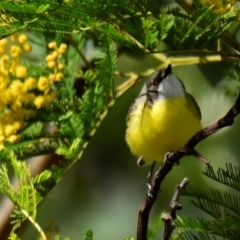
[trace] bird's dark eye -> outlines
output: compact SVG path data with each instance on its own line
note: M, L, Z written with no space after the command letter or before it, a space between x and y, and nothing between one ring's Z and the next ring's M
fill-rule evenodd
M155 80L153 83L154 86L157 86L158 84L157 80L156 82Z

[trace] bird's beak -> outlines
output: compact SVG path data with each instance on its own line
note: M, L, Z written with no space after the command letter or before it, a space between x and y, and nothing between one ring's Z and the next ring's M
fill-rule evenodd
M170 74L172 73L172 69L171 64L169 64L165 71L165 77L166 77Z

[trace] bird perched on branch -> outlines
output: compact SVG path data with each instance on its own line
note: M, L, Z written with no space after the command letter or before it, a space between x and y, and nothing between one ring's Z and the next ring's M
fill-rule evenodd
M139 166L143 166L147 164L151 164L155 162L163 162L165 154L168 152L175 151L181 147L197 132L202 129L201 122L201 114L199 106L193 96L186 92L184 84L172 73L171 64L166 69L158 70L152 73L144 85L140 93L131 106L127 118L126 140L133 154L140 157L137 163Z

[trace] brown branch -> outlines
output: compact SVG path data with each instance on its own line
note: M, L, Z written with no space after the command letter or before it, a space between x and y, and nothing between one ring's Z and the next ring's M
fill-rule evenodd
M239 114L240 110L240 93L235 103L225 116L214 123L208 126L197 133L181 148L174 152L172 152L167 155L167 159L160 168L156 171L155 175L151 181L152 191L153 195L152 197L146 196L144 201L142 205L139 210L138 217L137 240L147 240L147 231L149 218L149 214L154 203L155 202L162 182L171 170L174 164L178 163L180 159L186 155L191 155L195 147L198 143L212 134L225 127L234 124L234 118Z
M181 185L177 185L177 186L171 201L170 204L168 213L164 213L161 218L164 222L165 226L163 236L163 240L169 240L173 231L175 227L175 225L173 221L174 220L176 219L176 213L177 211L182 209L182 206L178 202L180 195L182 189L186 187L186 186L189 182L189 179L185 178L184 178L180 184Z

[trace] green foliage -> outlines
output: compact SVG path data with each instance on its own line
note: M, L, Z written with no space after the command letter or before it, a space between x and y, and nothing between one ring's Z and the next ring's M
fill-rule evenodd
M12 221L13 227L13 231L20 226L22 222L27 218L32 220L33 222L36 217L36 213L37 203L40 197L40 195L34 186L38 185L42 185L51 177L51 172L47 170L41 173L35 177L32 177L30 171L25 162L21 162L17 160L13 153L9 155L11 162L16 177L18 181L18 188L13 187L11 183L8 175L8 171L5 165L2 165L0 172L0 191L6 195L14 204L16 208L15 212L12 216L13 220ZM11 235L13 239L17 239L15 235Z
M240 198L231 194L227 192L223 193L215 189L205 190L200 189L198 186L193 186L189 184L182 192L183 195L188 196L193 199L189 201L195 206L200 209L212 216L216 220L208 220L200 218L196 219L191 218L187 217L181 218L179 216L176 222L177 234L173 239L215 239L214 235L215 236L219 236L225 239L234 240L240 238L239 224L240 218ZM239 191L237 187L239 184L239 167L233 166L230 163L226 165L226 169L217 168L217 174L211 166L207 167L204 173L208 177L229 187L233 187L235 189Z
M84 240L93 240L93 231L91 229L87 229L85 232Z
M179 234L174 238L172 239L187 240L217 240L217 239L214 235L210 235L207 233L201 232L197 232L199 233L194 234L191 232L183 232Z
M0 3L0 13L4 15L1 20L2 27L0 32L0 36L6 36L27 27L31 29L45 31L52 31L71 34L93 30L105 34L122 44L138 51L150 51L154 50L159 42L165 39L166 43L173 49L187 49L192 48L211 47L222 34L227 34L225 30L232 30L238 24L234 22L239 18L239 12L235 11L218 12L213 10L213 6L205 6L198 1L194 1L193 7L193 14L185 12L183 9L171 8L166 11L161 9L157 2L152 0L146 1L131 1L127 0L121 1L112 0L107 3L104 1L95 1L93 5L91 0L79 1L59 1L55 0L49 1L22 1L21 5L16 5L13 0ZM233 39L229 31L227 39Z
M93 129L94 129L99 116L99 112L105 108L107 108L107 103L114 97L113 86L114 73L116 66L116 61L117 57L115 44L107 37L101 40L98 48L99 52L95 60L96 66L94 70L88 70L84 73L80 71L78 77L84 81L85 91L81 96L77 97L74 90L70 85L60 97L60 102L62 111L58 117L58 121L56 124L62 137L60 140L60 145L57 149L56 152L63 155L67 158L71 158L76 157L82 147L87 143ZM74 100L69 102L69 98ZM66 112L66 105L68 110Z
M20 238L13 232L11 232L9 238L9 240L20 240Z
M85 232L84 240L93 240L93 233L91 229L87 229ZM54 237L54 240L61 240L62 238L61 239L60 235L58 235ZM62 240L69 240L71 239L67 237ZM18 240L17 238L16 240Z
M173 16L173 14L169 14L165 11L162 11L160 15L159 14L159 19L156 24L159 26L157 28L159 32L159 41L162 40L164 40L167 36L168 32L172 27L174 24L174 20L175 20Z
M148 233L147 238L148 240L152 240L156 239L157 233L158 235L159 229L163 226L163 222L161 218L162 217L157 217L154 221L152 225L148 228Z
M228 216L233 214L234 213L239 214L240 216L240 204L239 206L240 201L239 197L235 196L233 196L227 192L222 194L221 195L220 191L214 189L210 189L210 191L202 190L199 187L190 185L183 192L184 195L189 196L196 198L196 201L192 200L191 201L194 205L212 216L217 219L225 217L224 214ZM224 207L224 211L222 211L221 207Z
M226 165L226 169L218 168L219 169L215 172L211 165L207 167L205 173L204 171L204 175L220 183L239 191L240 189L240 167L238 166L234 166L230 163L227 163Z
M206 48L212 48L216 42L216 41L227 29L231 29L234 24L234 20L236 20L238 13L236 12L228 12L224 13L213 11L214 5L210 6L206 6L202 5L199 1L194 1L193 6L193 13L191 16L186 12L181 9L173 9L172 12L176 15L173 27L170 30L166 41L172 48L177 49L189 49L197 48L195 49Z
M96 57L96 66L97 78L104 79L105 77L106 81L102 80L102 86L98 86L96 89L95 94L98 94L99 96L103 96L102 102L103 102L105 97L105 102L109 102L109 97L113 97L114 95L114 88L113 84L114 78L114 73L116 69L117 55L117 50L115 45L111 40L109 37L103 37L98 41L100 41L99 46L99 52ZM100 102L98 105L102 106L101 105Z
M54 240L61 240L61 237L58 235L59 236L55 236ZM68 238L64 238L63 240L70 240L70 238L66 237Z
M176 239L212 239L213 235L222 237L226 239L232 240L239 239L240 235L239 227L239 223L240 217L232 217L234 216L223 219L220 219L212 221L202 219L198 219L196 220L192 218L178 218L176 222L176 226L179 232L178 234L178 238ZM185 233L186 229L187 231L191 231L198 232L195 234L191 232L186 232ZM182 233L181 230L185 230ZM196 237L198 236L199 238Z
M227 95L234 96L236 97L238 94L240 90L240 80L239 82L240 67L239 63L229 65L226 69L225 72L226 75L225 80L222 84L224 90Z

